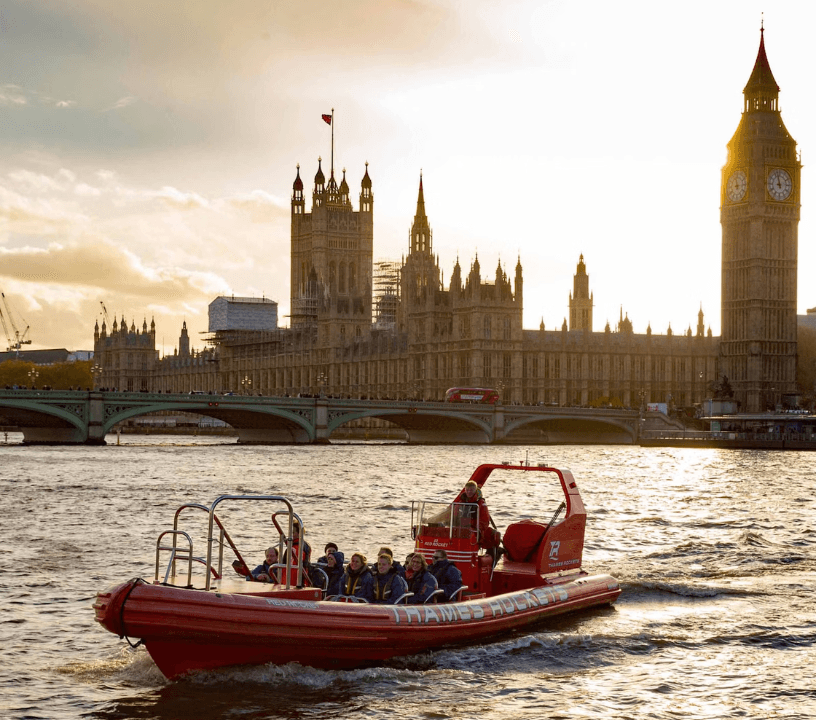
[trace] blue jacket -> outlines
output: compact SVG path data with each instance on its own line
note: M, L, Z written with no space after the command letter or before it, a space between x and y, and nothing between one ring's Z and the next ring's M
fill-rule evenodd
M374 602L384 604L395 604L400 597L407 592L407 583L400 575L396 568L392 566L386 573L382 574L378 572L373 573L374 584L373 582Z
M370 570L367 566L363 566L362 570L358 573L353 573L349 565L342 578L340 590L343 595L351 595L364 599L370 603L374 601L374 582L372 574Z
M278 570L274 569L265 561L263 563L257 566L252 570L251 575L246 577L246 581L253 580L257 580L258 575L265 573L270 576L272 582L278 582L277 574Z
M336 595L341 594L341 584L344 574L344 570L343 566L344 560L344 554L338 551L333 553L337 563L333 569L327 565L325 556L319 559L317 564L326 574L328 578L328 585L326 589L326 595ZM322 588L323 578L320 573L314 573L313 584Z
M450 600L453 593L462 586L462 575L460 570L450 560L444 559L435 562L429 569L437 580L439 588L444 590L444 600Z
M426 570L414 574L408 581L408 590L414 594L406 600L410 604L423 604L438 587L437 580L430 571Z

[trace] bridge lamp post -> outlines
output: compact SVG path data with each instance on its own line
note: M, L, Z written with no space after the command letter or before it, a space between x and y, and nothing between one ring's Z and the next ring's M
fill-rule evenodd
M36 389L36 381L39 375L38 371L32 368L28 373L29 378L33 389Z
M323 398L324 394L324 387L327 383L327 376L325 372L320 372L317 377L318 389L318 396Z
M241 382L243 389L243 394L246 395L250 393L251 391L252 379L245 375L244 379Z

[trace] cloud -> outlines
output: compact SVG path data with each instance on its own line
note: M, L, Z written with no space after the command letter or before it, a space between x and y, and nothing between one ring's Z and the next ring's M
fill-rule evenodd
M290 205L288 201L261 190L255 190L250 193L235 195L226 199L228 205L247 215L255 223L266 223L289 216L290 210Z
M110 111L124 108L134 104L138 99L130 95L119 99L113 106L109 107L106 111Z
M226 289L229 285L214 273L193 271L180 268L148 267L134 254L105 240L88 238L82 243L76 242L68 244L51 243L45 248L24 247L11 249L0 247L0 277L20 283L35 283L55 287L60 286L98 292L114 293L120 296L163 302L200 301Z
M165 186L159 192L150 193L151 196L157 198L171 207L184 210L204 208L208 208L210 204L207 200L197 193L185 193L180 191L173 187Z

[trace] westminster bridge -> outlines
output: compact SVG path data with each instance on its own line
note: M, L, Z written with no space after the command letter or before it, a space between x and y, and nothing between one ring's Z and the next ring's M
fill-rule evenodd
M638 411L620 409L509 405L489 405L435 402L233 395L7 389L0 391L0 425L19 428L26 444L105 444L106 435L116 431L116 425L137 417L157 413L190 413L217 419L229 424L237 432L239 444L291 444L328 442L333 432L353 421L372 418L388 421L406 432L409 443L479 444L500 443L608 443L631 444L637 441Z

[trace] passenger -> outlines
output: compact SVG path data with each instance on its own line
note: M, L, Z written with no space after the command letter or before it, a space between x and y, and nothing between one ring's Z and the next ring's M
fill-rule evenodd
M381 553L378 557L377 568L373 575L374 602L382 604L395 604L408 591L406 582L400 575L394 566L393 557L386 553Z
M311 548L305 540L301 544L300 532L301 528L297 519L293 519L292 529L293 536L292 543L294 558L290 575L290 584L294 586L297 582L297 559L301 553L304 569L304 581L309 582L308 571L308 567L310 560ZM285 549L281 563L286 565L288 556L288 549Z
M344 573L344 553L337 551L335 552L329 552L326 558L326 567L323 569L328 578L328 584L326 590L326 595L339 595L341 592L341 586Z
M499 547L501 540L501 534L489 526L491 521L487 506L480 489L475 481L470 479L454 501L454 503L468 503L472 505L463 505L459 507L460 517L466 522L469 517L471 527L478 530L479 537L478 546L487 550L495 562L500 554ZM477 515L478 517L478 529L477 526Z
M324 548L324 555L319 558L314 566L309 569L309 577L313 586L323 588L324 584L328 581L326 588L326 594L339 594L339 581L343 573L343 565L344 557L343 553L339 553L337 544L333 542L328 542ZM336 588L333 592L329 592L329 586L332 585L332 576L340 574L335 583ZM333 553L338 553L339 557L339 563L337 558L333 558ZM326 572L326 578L322 575Z
M414 553L408 553L406 557L404 568L405 570L404 579L409 580L412 575L413 575L413 571L411 567L411 561Z
M444 591L444 601L450 601L453 593L462 586L462 574L455 564L448 560L447 552L443 549L436 549L433 556L434 562L430 569L437 581L439 588Z
M265 560L262 564L257 566L245 580L254 580L262 582L268 582L279 583L279 578L278 569L274 569L272 566L278 564L278 549L274 546L270 546L265 553Z
M317 560L317 564L323 565L327 564L328 557L330 553L337 552L339 549L336 543L330 542L325 545L324 550L324 556L322 556Z
M409 604L423 604L438 588L437 580L428 569L427 563L423 555L417 552L411 558L409 571L411 576L407 579L409 592L414 594L407 600Z
M388 555L392 558L392 565L400 576L405 580L405 575L406 567L399 563L399 561L394 559L393 551L388 547L383 546L379 549L378 553L378 557L384 553Z
M374 592L373 588L374 582L371 572L366 563L367 559L362 553L356 552L352 556L341 582L341 586L342 594L361 598L368 602L372 602L374 598Z

